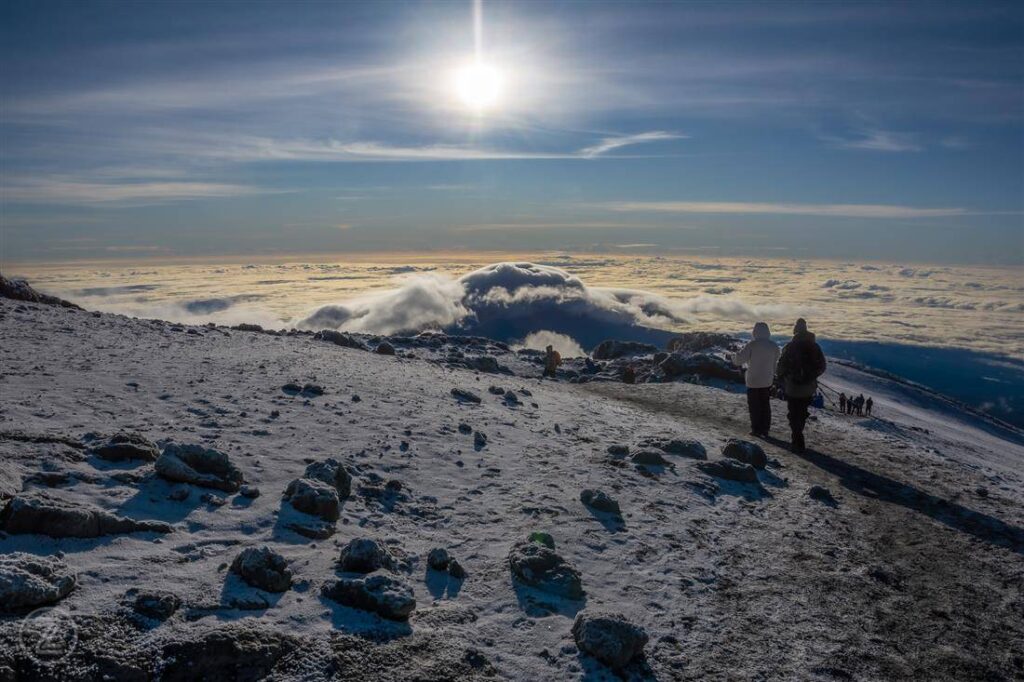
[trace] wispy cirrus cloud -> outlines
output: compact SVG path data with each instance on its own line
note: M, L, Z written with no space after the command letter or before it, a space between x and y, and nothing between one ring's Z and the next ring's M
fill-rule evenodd
M793 215L854 218L886 219L927 218L963 216L971 213L965 209L956 207L933 208L898 205L870 204L819 204L795 203L725 202L657 201L631 201L594 204L588 206L619 212L698 214L779 215Z
M916 134L872 128L860 130L849 136L823 135L822 139L831 146L838 148L847 149L887 152L920 152L925 148Z
M184 181L101 182L72 179L40 178L26 178L6 183L1 192L4 202L72 204L125 204L156 203L181 200L249 195L263 192L260 188L244 185L214 182Z
M587 158L594 158L623 147L647 143L688 138L688 136L664 131L652 131L636 134L605 137L598 143L579 150L578 155Z

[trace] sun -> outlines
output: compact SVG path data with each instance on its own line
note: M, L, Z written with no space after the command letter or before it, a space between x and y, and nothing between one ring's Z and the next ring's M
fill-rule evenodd
M453 80L455 93L460 102L477 113L492 109L499 104L503 92L504 80L503 74L498 68L478 60L463 66L455 71Z

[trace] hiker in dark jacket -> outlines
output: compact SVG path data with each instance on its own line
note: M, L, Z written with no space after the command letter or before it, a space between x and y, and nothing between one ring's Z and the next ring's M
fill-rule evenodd
M808 415L808 409L817 391L817 378L826 371L826 360L814 334L808 331L806 321L801 317L795 324L793 338L783 349L777 367L777 375L784 389L788 406L788 418L792 434L792 448L794 452L801 453L805 451L804 428Z

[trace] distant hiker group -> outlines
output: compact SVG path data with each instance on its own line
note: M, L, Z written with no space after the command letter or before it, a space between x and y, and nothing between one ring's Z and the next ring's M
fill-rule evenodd
M865 395L861 394L855 397L851 396L847 397L845 393L839 393L839 409L841 413L850 415L863 416L872 416L873 400L870 396L865 399Z
M827 370L825 357L813 334L808 331L806 321L801 317L795 324L792 339L780 352L777 345L771 340L769 326L759 321L753 328L752 338L732 359L735 365L747 365L745 380L752 435L765 437L769 434L771 418L770 399L774 388L787 402L792 448L794 452L801 453L805 450L804 430L810 407L818 395L818 378Z

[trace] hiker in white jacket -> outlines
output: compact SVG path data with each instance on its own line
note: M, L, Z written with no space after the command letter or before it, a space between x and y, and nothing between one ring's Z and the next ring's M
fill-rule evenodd
M747 398L751 424L751 434L760 437L766 437L771 429L770 389L774 382L776 365L780 354L779 348L771 339L768 325L764 322L757 322L753 329L751 341L732 357L732 362L738 366L747 365L745 380L747 388Z

